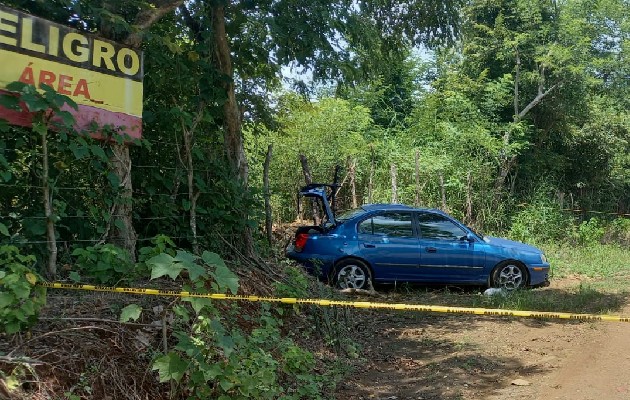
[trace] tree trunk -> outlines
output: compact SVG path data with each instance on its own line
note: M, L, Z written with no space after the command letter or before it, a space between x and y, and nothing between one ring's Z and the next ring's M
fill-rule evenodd
M307 185L313 183L312 176L308 165L308 161L304 153L299 155L305 181ZM315 201L310 201L312 208L313 219L315 225L320 225L321 219L317 205Z
M230 47L226 31L225 17L225 5L217 4L212 7L212 26L214 57L218 71L225 76L223 87L227 97L223 107L224 150L233 171L243 186L243 190L247 190L248 178L248 165L245 152L241 126L241 113L236 98ZM241 234L241 244L245 257L256 258L252 230L246 224ZM247 211L243 209L242 218L247 219Z
M419 149L416 149L415 154L415 189L416 193L415 200L415 206L419 208L421 201L420 197L421 193L420 184L420 179L419 174L420 176L419 162L420 154Z
M107 241L127 250L133 262L137 259L135 253L137 238L132 219L133 203L131 173L131 162L129 149L127 145L123 144L112 144L112 148L113 154L110 160L112 171L119 179L120 182L118 196L115 200L112 209L112 216L107 236Z
M350 159L348 167L349 181L351 192L351 198L352 208L354 209L358 208L358 201L356 189L356 167L357 163L356 159Z
M375 170L375 157L374 150L373 146L369 146L371 147L371 155L370 170L368 184L368 203L371 204L373 203L373 181Z
M215 58L219 72L226 77L223 85L227 98L223 105L224 145L226 155L233 169L246 187L248 180L248 165L244 149L243 139L241 127L241 113L236 99L231 58L231 52L226 31L225 20L225 7L222 5L217 5L212 10L212 23L213 39Z
M466 210L465 219L466 223L471 224L472 222L472 175L470 171L468 171L467 175L467 179L466 202Z
M194 254L199 255L201 254L198 242L197 231L197 223L196 206L199 195L199 193L195 193L193 155L192 156L193 140L193 132L196 127L197 123L201 120L202 112L200 111L196 120L190 128L191 129L187 129L182 119L182 131L184 142L185 157L187 174L188 194L188 199L190 203L189 216L189 224L192 236L192 246Z
M131 162L129 150L127 145L112 144L113 155L110 160L112 171L118 178L121 183L119 195L111 209L112 213L112 218L107 234L107 240L127 250L132 260L136 261L136 246L137 236L133 226L132 214L133 210L133 194L131 178ZM136 16L133 24L135 29L122 41L126 45L135 49L141 46L142 36L155 22L185 2L182 0L157 0L152 2L152 6L140 11ZM116 41L115 32L105 18L100 29L102 36ZM115 7L108 1L104 1L101 7L115 13Z
M439 181L441 194L442 210L446 212L448 211L447 208L446 195L445 190L445 186L444 181L443 174L440 170L439 175Z
M46 224L47 247L48 251L47 270L47 274L50 279L55 278L57 271L56 267L58 250L56 240L56 236L53 218L52 196L51 196L49 176L49 158L47 142L48 129L45 125L41 133L42 153L42 184L43 188L42 193Z
M272 157L272 153L273 145L269 144L263 168L263 184L265 207L265 221L267 240L271 247L273 241L272 230L272 212L270 200L270 191L269 174L270 164Z
M398 203L397 184L397 173L396 166L393 162L390 167L391 183L392 189L391 198L391 202L394 204Z

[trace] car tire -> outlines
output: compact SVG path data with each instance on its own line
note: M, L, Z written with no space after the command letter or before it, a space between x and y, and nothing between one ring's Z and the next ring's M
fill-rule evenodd
M514 261L506 261L499 263L492 273L491 286L496 288L500 288L508 290L515 290L524 288L527 284L527 273L525 268L521 263Z
M370 269L368 267L365 263L357 259L346 259L338 263L335 267L332 278L335 287L339 289L358 289L369 290L372 286Z

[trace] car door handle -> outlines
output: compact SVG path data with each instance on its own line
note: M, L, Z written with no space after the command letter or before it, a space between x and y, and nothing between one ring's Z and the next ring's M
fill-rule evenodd
M364 243L363 246L366 248L374 248L377 246L373 244Z
M426 247L426 251L430 253L435 253L437 252L437 248L433 247Z

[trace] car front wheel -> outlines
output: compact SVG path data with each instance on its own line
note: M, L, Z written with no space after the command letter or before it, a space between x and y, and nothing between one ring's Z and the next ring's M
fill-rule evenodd
M344 289L348 288L353 289L369 289L371 285L371 276L369 268L362 261L351 259L349 260L345 260L341 262L336 266L334 276L334 283L337 288Z
M494 270L492 278L492 287L503 288L509 290L514 290L524 288L527 282L527 276L524 267L518 263L513 261L507 261L499 264Z

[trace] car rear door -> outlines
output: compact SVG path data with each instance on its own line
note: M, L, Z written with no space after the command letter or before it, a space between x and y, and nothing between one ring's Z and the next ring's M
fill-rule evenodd
M390 281L401 280L413 270L418 270L420 259L419 246L416 228L413 222L413 213L409 211L381 211L366 218L359 222L357 227L360 250L360 255L371 264L374 274L373 279L377 281Z
M418 222L420 257L421 274L426 280L438 282L476 282L482 279L485 256L484 246L475 241L469 241L466 237L468 232L452 220L441 214L430 212L420 212L417 217Z

